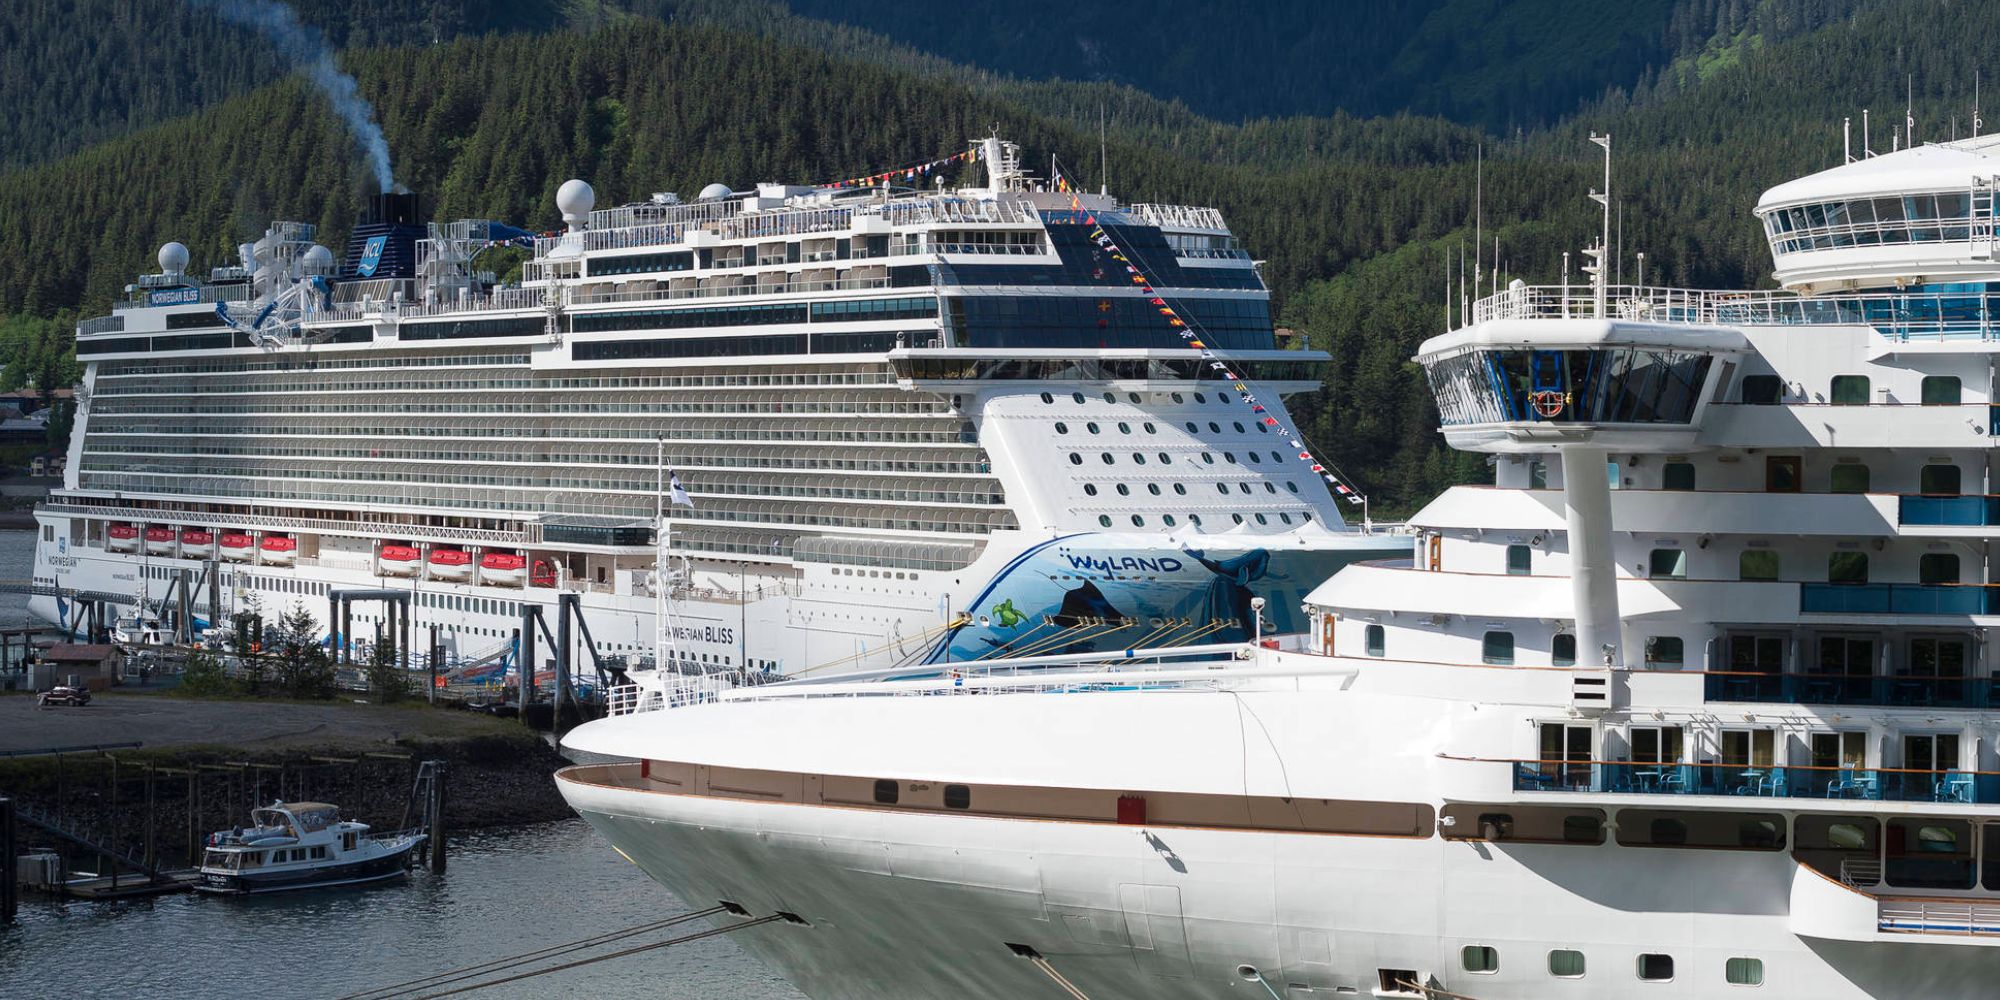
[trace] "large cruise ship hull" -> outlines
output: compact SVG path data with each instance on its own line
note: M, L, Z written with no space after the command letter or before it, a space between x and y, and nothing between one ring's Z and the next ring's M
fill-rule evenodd
M872 568L814 566L770 587L757 582L760 567L702 572L671 603L678 654L708 666L762 670L789 675L977 659L997 655L1045 655L1174 643L1237 641L1249 638L1250 600L1262 596L1270 632L1298 629L1302 599L1318 581L1350 562L1406 554L1408 541L1400 536L1315 531L1294 536L1198 536L1176 542L1160 536L1081 533L1032 542L1019 532L995 537L977 561L960 571L894 573ZM412 592L413 644L421 652L435 623L446 654L470 661L510 643L524 606L538 606L551 621L561 592L576 592L600 655L634 659L654 653L656 600L630 579L556 586L499 586L379 574L367 561L297 560L289 565L221 562L121 552L70 542L70 517L44 512L34 576L61 592L32 596L30 612L62 629L81 629L86 617L76 594L119 595L111 611L122 614L142 598L158 602L181 571L197 582L211 569L219 574L219 611L209 608L205 582L192 587L193 611L204 621L260 609L268 623L296 607L310 612L331 635L330 593L388 588ZM371 641L380 605L357 604L353 610L356 640Z

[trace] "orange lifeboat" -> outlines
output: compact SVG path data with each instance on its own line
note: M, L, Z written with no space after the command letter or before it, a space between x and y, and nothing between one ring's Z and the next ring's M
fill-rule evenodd
M195 528L184 528L180 533L179 538L182 556L189 558L207 558L215 552L216 535L205 529Z
M291 565L296 557L297 543L296 539L288 535L273 534L264 536L259 545L260 562L275 565Z
M428 556L429 571L432 578L449 581L462 581L470 578L472 565L471 554L462 549L445 547L433 547Z
M526 559L521 554L513 552L491 551L482 554L479 565L480 582L491 585L517 587L521 586L525 577Z
M139 545L140 530L137 526L127 523L115 523L108 526L106 548L111 552L132 552L137 550Z
M415 546L402 543L383 543L378 558L378 573L384 576L414 576L418 567L420 552Z

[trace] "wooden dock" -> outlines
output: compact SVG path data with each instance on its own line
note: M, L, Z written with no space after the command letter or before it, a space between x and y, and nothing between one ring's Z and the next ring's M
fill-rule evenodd
M65 898L88 900L108 900L144 897L189 891L200 879L199 873L192 869L161 871L159 881L152 880L143 875L123 874L116 877L105 875L82 875L70 878L59 884L41 887L46 891Z

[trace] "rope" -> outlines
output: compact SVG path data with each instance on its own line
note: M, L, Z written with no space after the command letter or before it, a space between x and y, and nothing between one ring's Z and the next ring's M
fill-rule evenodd
M1088 996L1053 967L1046 958L1037 955L1030 958L1031 963L1038 968L1075 1000L1089 1000Z
M914 636L901 639L905 643L917 643L927 645L931 639L950 630L970 623L972 619L969 615L963 615L941 626L935 626ZM792 677L802 677L824 669L858 660L879 651L879 648L875 650L866 650L844 657L809 667L795 673Z
M386 1000L391 997L440 986L534 961L566 954L723 912L725 907L718 906L650 923L524 953L498 958L392 985L379 987L343 996L336 1000Z
M666 940L546 968L461 987L443 992L423 995L416 1000L432 1000L572 969L591 964L729 933L785 919L782 915L775 914L734 924L710 929Z
M1049 616L1044 616L1041 622L1023 634L974 659L985 659L991 656L1019 643L1025 642L1036 633L1054 624L1053 618Z

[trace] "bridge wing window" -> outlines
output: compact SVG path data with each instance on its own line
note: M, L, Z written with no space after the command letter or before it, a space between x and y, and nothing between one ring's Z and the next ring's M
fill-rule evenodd
M1689 423L1713 358L1702 352L1619 348L1557 350L1493 350L1472 352L1428 362L1425 369L1445 425L1507 422Z

